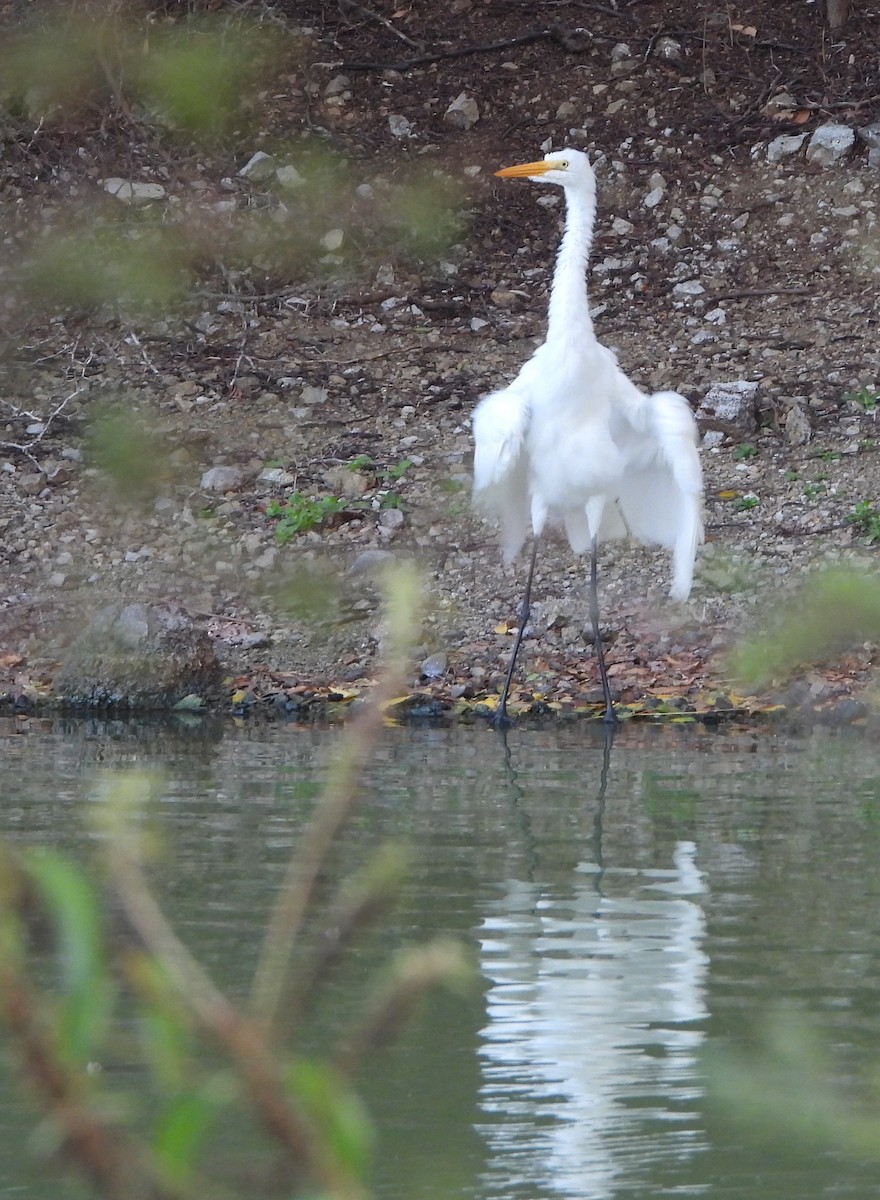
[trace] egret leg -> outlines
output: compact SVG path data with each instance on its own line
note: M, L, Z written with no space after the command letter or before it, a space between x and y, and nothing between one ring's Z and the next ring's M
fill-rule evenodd
M494 720L495 726L504 727L510 724L510 719L507 712L507 702L514 671L517 656L524 635L524 631L530 615L530 596L537 555L538 543L538 537L534 536L526 585L519 616L519 624L501 696Z
M598 553L597 537L593 536L591 543L591 556L589 602L589 609L600 677L606 708L603 720L610 725L616 724L617 718L613 704L605 660L599 624L599 609L597 579L598 569L597 565Z

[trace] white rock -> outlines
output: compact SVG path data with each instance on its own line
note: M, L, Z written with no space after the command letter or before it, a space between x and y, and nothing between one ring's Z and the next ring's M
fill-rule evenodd
M300 401L303 405L314 405L326 402L328 395L328 389L312 385L305 385L302 389Z
M287 190L294 190L300 187L305 183L305 179L296 167L291 164L286 164L277 168L275 172L276 177L280 185Z
M393 552L386 550L372 548L361 551L348 568L348 575L357 575L367 573L372 574L382 570L397 558Z
M727 320L727 316L725 310L719 306L709 311L705 314L705 320L713 324L720 325L726 324Z
M208 469L202 475L199 486L206 491L227 492L237 489L245 481L246 473L239 467L228 465L219 465Z
M855 131L848 126L835 123L827 123L814 131L807 148L806 155L807 161L814 162L824 166L834 165L848 156L852 149L855 141Z
M674 296L683 297L693 297L701 295L705 293L705 287L697 280L688 280L677 284L673 287L672 292Z
M266 468L258 475L261 481L281 486L292 486L296 481L296 476L282 468Z
M324 90L325 97L340 95L348 90L351 85L351 80L345 74L340 74L335 76L329 81Z
M659 187L655 187L643 198L643 206L649 209L654 209L661 201L664 195L664 189Z
M776 163L799 152L808 136L806 132L801 134L781 135L772 140L767 146L767 160L772 163Z
M615 217L612 223L611 228L614 233L623 236L633 233L634 226L631 222L619 217Z
M270 155L262 151L256 151L238 173L239 177L251 179L258 182L270 180L276 172L276 166L274 158Z
M448 662L447 655L441 651L430 656L423 661L420 667L420 673L422 677L432 679L440 678L446 673Z
M444 120L453 127L468 130L480 119L479 107L473 97L463 91L451 102L444 115Z
M331 252L338 250L342 245L344 238L344 230L336 228L329 231L320 239L322 245L327 250Z
M399 139L404 139L412 137L414 132L411 122L405 117L399 114L390 114L388 120L389 129L392 136Z
M166 189L161 184L125 180L114 176L103 181L104 190L122 202L130 204L146 204L164 199L166 195Z
M722 421L744 433L751 433L757 428L756 407L760 386L757 382L739 380L713 385L701 403L697 411L697 419Z
M805 445L811 440L812 432L810 421L803 409L798 405L793 405L788 411L785 420L785 440L792 445Z

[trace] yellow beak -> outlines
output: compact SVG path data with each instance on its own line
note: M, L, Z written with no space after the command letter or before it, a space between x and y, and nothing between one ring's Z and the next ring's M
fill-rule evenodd
M507 178L532 178L536 176L540 176L554 168L555 164L544 160L506 167L495 172L496 176Z

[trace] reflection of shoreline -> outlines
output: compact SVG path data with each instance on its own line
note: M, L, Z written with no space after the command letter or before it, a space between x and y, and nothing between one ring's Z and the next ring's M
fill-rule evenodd
M639 1166L689 1157L701 1147L688 1116L700 1094L695 1058L704 1033L694 1025L707 1017L704 996L707 959L703 950L705 915L693 897L704 890L692 842L677 843L672 871L625 872L605 867L602 896L594 888L597 865L579 866L566 893L549 895L539 885L514 882L486 916L480 936L482 970L488 979L487 1024L482 1031L480 1100L489 1155L484 1195L533 1195L536 1188L582 1200L606 1200Z

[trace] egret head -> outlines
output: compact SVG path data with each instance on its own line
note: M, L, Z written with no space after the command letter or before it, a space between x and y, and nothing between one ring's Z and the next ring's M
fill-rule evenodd
M587 154L573 149L549 152L543 160L502 168L494 173L502 178L524 178L532 181L552 183L568 188L595 190L595 176Z

